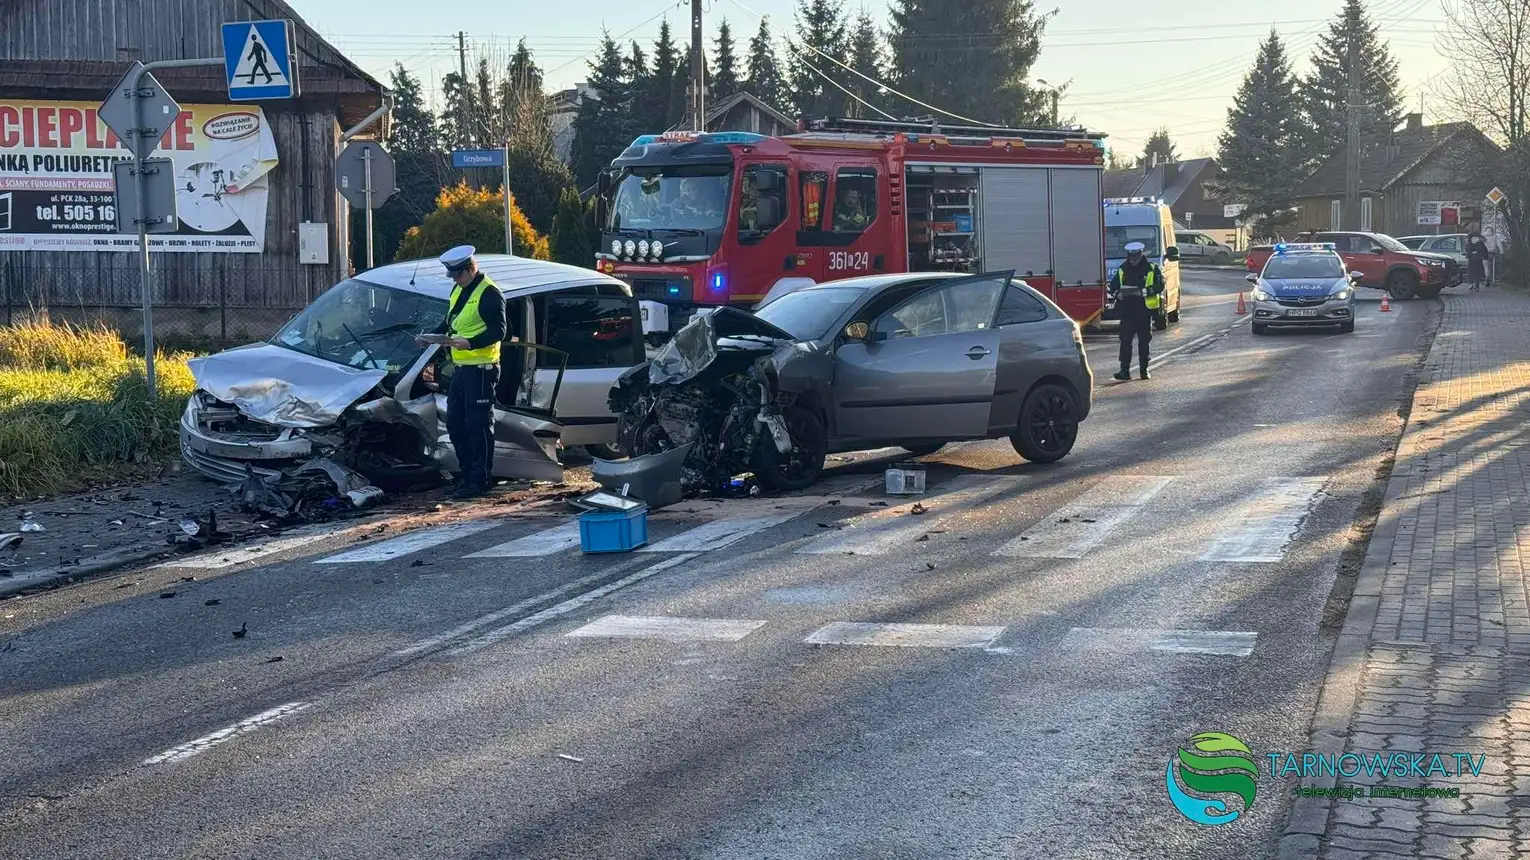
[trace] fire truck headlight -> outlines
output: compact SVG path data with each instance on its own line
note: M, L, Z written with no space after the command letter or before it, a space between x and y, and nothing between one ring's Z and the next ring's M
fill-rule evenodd
M624 249L626 256L631 257L635 255L636 249L636 243L630 239L625 242Z
M613 240L611 244L611 252L613 256L620 256L622 251L622 244L621 240Z
M645 257L649 256L649 251L650 245L649 241L645 239L638 242L637 249L637 253L639 257Z
M663 257L663 243L659 241L654 241L651 246L652 258L655 261L662 261Z

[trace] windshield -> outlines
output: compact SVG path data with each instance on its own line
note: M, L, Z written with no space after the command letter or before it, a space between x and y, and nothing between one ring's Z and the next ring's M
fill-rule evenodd
M637 229L716 230L723 226L727 211L732 178L731 169L726 167L676 169L669 172L628 173L621 179L614 192L610 230Z
M408 368L424 350L414 342L414 334L440 327L447 310L445 301L416 293L381 287L352 279L331 288L276 334L271 343L296 351L359 369L381 369L393 372Z
M1389 236L1381 234L1376 234L1371 237L1378 243L1388 250L1393 251L1407 251L1412 250L1400 242Z
M1412 237L1399 240L1404 246L1412 250L1417 250L1421 249L1427 237Z
M1125 245L1134 242L1142 242L1146 248L1146 256L1156 257L1159 244L1159 232L1157 227L1150 225L1108 226L1105 231L1106 259L1121 259L1127 256Z
M1267 279L1334 279L1343 278L1345 274L1341 260L1334 255L1319 255L1275 256L1270 258L1262 276Z
M756 316L784 330L800 340L814 340L825 337L841 315L863 295L863 290L849 288L827 288L798 291L782 296L758 311Z

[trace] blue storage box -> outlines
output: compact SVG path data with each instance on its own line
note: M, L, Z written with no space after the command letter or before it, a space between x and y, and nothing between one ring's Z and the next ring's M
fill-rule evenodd
M585 512L579 516L579 525L581 549L584 553L604 553L627 552L647 544L647 506L639 506L625 511L612 511L602 510Z
M973 232L973 215L963 213L953 215L952 218L956 226L956 232L967 233Z

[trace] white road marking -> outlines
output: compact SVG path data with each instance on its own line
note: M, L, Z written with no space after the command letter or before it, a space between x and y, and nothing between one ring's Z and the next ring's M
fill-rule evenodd
M913 541L919 536L939 527L954 516L992 497L1010 490L1020 481L1016 478L988 479L962 475L949 483L950 491L936 496L926 497L853 517L840 523L838 531L813 540L797 549L801 554L834 554L883 555L899 547L913 548ZM930 512L921 516L911 515L910 510L916 502Z
M1152 358L1149 365L1150 369L1156 369L1160 365L1179 353L1213 340L1222 338L1239 326L1249 321L1250 317L1246 316L1240 318L1231 325L1214 333L1203 336Z
M513 635L538 626L589 604L616 591L646 579L666 570L688 562L700 555L696 553L676 556L642 569L622 579L600 587L541 611L511 624L477 636L448 651L449 655L460 656L485 648Z
M1258 633L1235 631L1156 630L1085 628L1073 628L1060 643L1064 649L1073 651L1096 650L1147 650L1163 652L1245 657L1252 653Z
M144 760L140 765L147 766L176 762L189 758L263 726L304 710L312 705L307 702L291 702L271 709L219 730L170 749Z
M284 536L258 542L245 547L218 552L211 552L176 559L159 564L156 568L180 568L225 569L335 537L334 528L305 528L291 532Z
M992 554L998 556L1038 558L1080 558L1101 544L1120 526L1139 511L1174 480L1171 476L1112 476L1104 479L1082 495L1021 535L1006 543Z
M995 639L1005 631L1006 627L917 624L889 624L846 622L836 622L819 629L803 640L809 644L947 648L990 648Z
M1210 547L1200 558L1204 561L1271 563L1282 561L1286 547L1294 537L1302 521L1306 517L1314 499L1322 490L1328 480L1325 476L1299 478L1266 478L1262 492L1240 512L1237 523L1227 532L1216 538Z
M519 538L466 556L466 558L492 558L537 557L552 555L580 546L579 524L577 520Z
M787 522L810 510L811 506L795 506L791 508L753 517L738 517L715 520L640 549L640 552L660 553L667 552L706 552L722 549L757 533Z
M500 520L475 520L419 530L388 540L368 545L343 553L316 560L315 564L366 563L386 561L408 555L497 527L504 523Z
M679 641L713 640L728 641L740 640L766 624L765 620L712 619L654 616L634 616L608 615L567 634L568 637L597 637L652 638Z

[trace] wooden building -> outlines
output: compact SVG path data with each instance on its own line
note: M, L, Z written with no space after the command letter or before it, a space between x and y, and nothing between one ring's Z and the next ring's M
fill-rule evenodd
M1396 236L1462 231L1474 224L1450 225L1428 223L1440 203L1460 203L1467 212L1479 211L1489 183L1481 179L1483 166L1497 151L1496 146L1469 122L1424 126L1421 114L1413 113L1389 141L1366 152L1360 161L1360 197L1358 213L1345 213L1345 157L1339 156L1322 165L1296 192L1297 222L1289 234L1313 230L1354 229Z
M42 304L51 312L105 319L130 334L141 331L138 257L103 216L112 196L110 161L127 156L93 112L133 62L222 57L224 22L286 18L294 24L300 98L232 106L222 65L158 71L155 75L184 111L178 124L186 152L175 152L181 222L174 250L153 253L157 334L228 341L269 335L275 326L343 277L347 209L335 190L334 163L342 133L382 105L384 88L319 36L282 0L6 0L0 4L0 279L9 316ZM247 160L267 172L240 188L218 159ZM97 173L52 180L48 169L66 172L83 165ZM308 248L320 253L300 260L300 225L307 223ZM251 193L264 179L264 201ZM174 148L168 135L158 154ZM63 195L38 196L62 186Z

